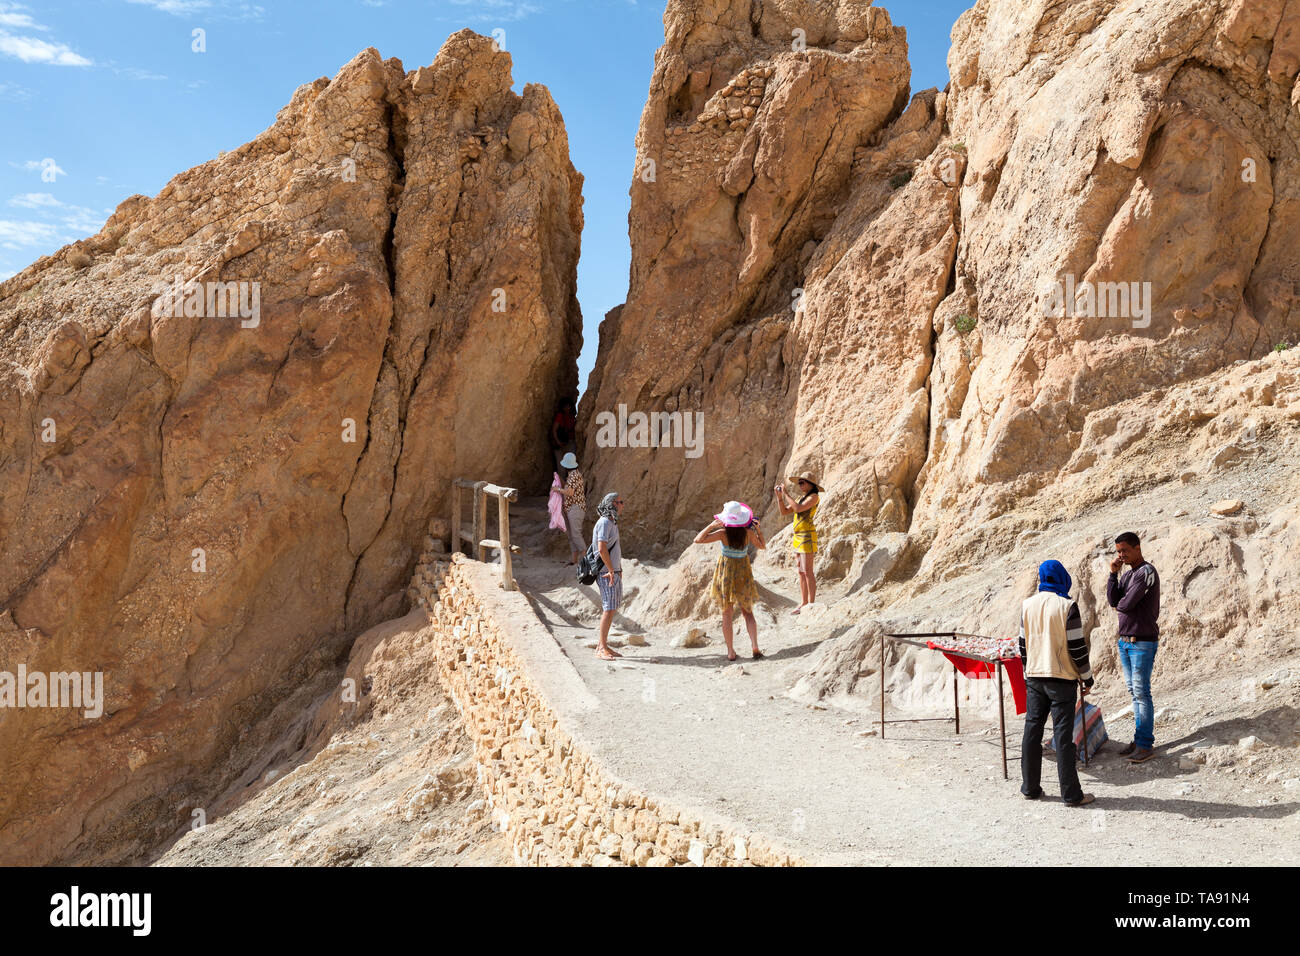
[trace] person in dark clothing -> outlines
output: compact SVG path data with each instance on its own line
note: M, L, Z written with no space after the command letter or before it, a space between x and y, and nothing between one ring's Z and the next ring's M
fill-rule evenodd
M1072 808L1094 802L1094 795L1083 793L1078 777L1073 732L1077 692L1081 680L1085 696L1094 684L1089 661L1089 647L1084 637L1078 605L1069 596L1071 577L1060 561L1049 560L1040 564L1038 592L1022 604L1019 637L1019 654L1023 661L1027 695L1027 709L1022 746L1022 795L1031 800L1041 797L1042 736L1049 711L1052 718L1054 746L1056 750L1058 781L1063 802Z
M1158 623L1160 592L1159 577L1155 567L1143 559L1139 537L1134 532L1124 532L1115 539L1117 554L1111 562L1107 590L1108 603L1118 611L1118 642L1119 658L1132 700L1136 727L1133 741L1120 752L1133 763L1141 763L1154 757L1154 710L1150 687L1152 671L1158 645L1159 630ZM1132 569L1119 573L1125 563Z
M561 475L562 482L567 476L567 471L560 462L567 453L572 452L576 455L576 406L573 398L565 397L558 404L548 435L549 443L552 450L556 469Z

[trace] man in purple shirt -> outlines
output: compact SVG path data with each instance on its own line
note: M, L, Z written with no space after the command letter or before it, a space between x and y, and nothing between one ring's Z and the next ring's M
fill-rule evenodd
M1132 699L1136 728L1133 742L1121 751L1133 763L1145 762L1154 756L1154 711L1150 688L1151 675L1158 644L1159 578L1155 568L1143 558L1138 536L1132 532L1124 532L1115 539L1117 555L1111 562L1107 590L1108 603L1118 611L1118 642L1119 658ZM1120 575L1120 570L1125 563L1132 569Z

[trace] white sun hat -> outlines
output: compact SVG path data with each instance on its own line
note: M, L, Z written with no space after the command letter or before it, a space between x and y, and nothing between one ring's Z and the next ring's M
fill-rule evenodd
M720 513L713 516L727 527L745 527L753 520L753 511L748 505L738 501L727 501Z
M561 458L560 465L562 467L569 470L574 470L579 466L575 455L571 451Z

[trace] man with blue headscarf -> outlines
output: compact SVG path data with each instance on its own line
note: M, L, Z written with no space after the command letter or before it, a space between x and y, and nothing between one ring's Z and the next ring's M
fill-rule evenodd
M1038 567L1038 592L1023 602L1019 635L1019 654L1023 661L1027 693L1027 709L1022 747L1022 794L1029 800L1041 798L1042 735L1049 712L1052 718L1059 787L1064 804L1079 807L1094 801L1093 795L1083 793L1078 779L1073 731L1078 685L1082 680L1085 695L1094 683L1089 663L1089 647L1084 637L1078 605L1068 595L1073 581L1061 562L1049 559Z

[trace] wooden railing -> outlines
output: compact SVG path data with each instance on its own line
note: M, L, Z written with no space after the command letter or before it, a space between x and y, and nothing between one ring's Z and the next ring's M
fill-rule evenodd
M519 548L509 543L509 503L518 500L518 490L511 488L504 488L488 482L458 478L453 481L451 524L450 532L452 551L460 551L462 542L471 545L471 555L480 561L485 561L488 549L498 548L502 556L502 587L506 590L515 590L511 555L519 553ZM484 538L487 530L487 498L496 497L499 539ZM462 489L473 490L472 531L462 531Z

